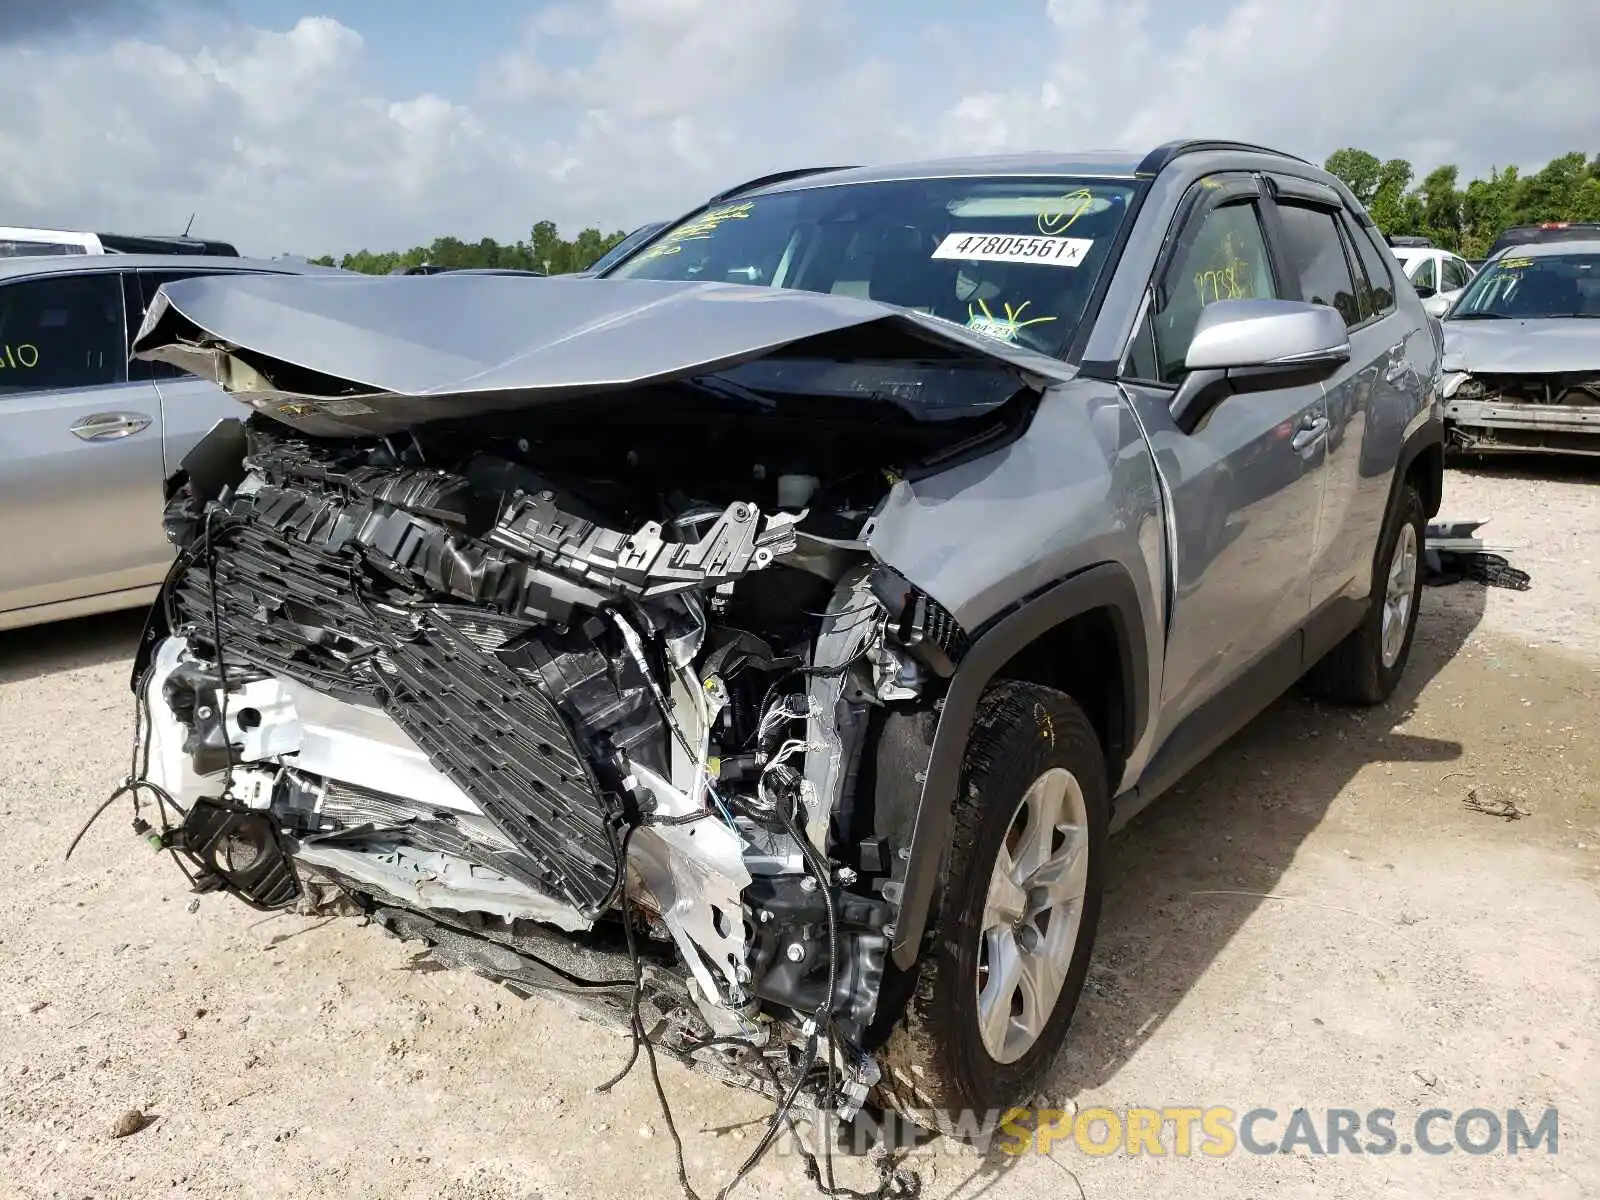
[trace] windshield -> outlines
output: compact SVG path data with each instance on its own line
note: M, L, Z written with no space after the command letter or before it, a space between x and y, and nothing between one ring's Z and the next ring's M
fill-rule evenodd
M610 277L726 282L798 289L881 301L953 321L988 336L1060 357L1070 342L1135 191L1131 183L1065 178L973 178L818 186L714 205L676 226L609 273Z
M653 222L639 227L630 232L586 269L589 273L601 273L632 251L638 245L664 226L665 222Z
M1527 255L1512 254L1487 265L1472 281L1447 316L1452 319L1600 317L1600 253Z

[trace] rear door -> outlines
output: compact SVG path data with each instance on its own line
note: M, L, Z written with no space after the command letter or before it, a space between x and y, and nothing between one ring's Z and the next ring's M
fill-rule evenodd
M1190 738L1204 741L1212 724L1229 718L1200 715L1201 707L1248 677L1264 703L1288 686L1300 672L1300 630L1308 614L1310 556L1321 499L1328 423L1320 384L1305 385L1225 398L1192 433L1175 425L1168 407L1185 375L1184 359L1202 308L1222 298L1291 298L1297 293L1268 249L1263 185L1256 175L1233 173L1204 179L1185 200L1179 233L1165 254L1123 372L1124 384L1145 417L1146 431L1172 499L1175 576L1160 709L1160 737L1176 755Z
M109 265L107 271L78 271L14 278L0 285L0 563L0 612L121 591L158 583L171 554L161 526L163 463L159 401L152 383L128 379L123 277Z
M1345 321L1351 346L1351 359L1323 384L1330 423L1324 486L1314 540L1310 544L1310 602L1314 618L1342 601L1365 597L1389 478L1367 479L1361 454L1373 422L1394 409L1394 378L1404 372L1404 328L1392 304L1382 313L1362 305L1366 268L1353 260L1343 220L1344 205L1336 192L1318 183L1287 176L1272 176L1274 199L1269 218L1287 265L1292 298L1334 307ZM1308 646L1308 655L1316 659L1327 646Z
M151 381L157 389L163 418L165 475L174 472L190 448L223 418L248 416L248 410L216 385L164 363L137 361L130 366L136 376ZM178 267L137 271L139 307L137 320L141 320L162 284L200 275L235 275L243 272L190 269Z

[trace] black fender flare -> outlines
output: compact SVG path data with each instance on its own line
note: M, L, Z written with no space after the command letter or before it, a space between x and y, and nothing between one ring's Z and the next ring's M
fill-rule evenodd
M1431 414L1406 437L1400 448L1391 481L1388 501L1384 511L1385 515L1392 510L1403 482L1422 453L1431 447L1438 447L1441 452L1441 477L1442 473L1442 454L1446 441L1445 425L1441 416ZM1442 498L1442 477L1436 483L1436 498ZM1427 514L1430 518L1437 515L1437 506Z
M1442 502L1443 486L1443 457L1446 441L1445 425L1441 416L1431 414L1407 435L1401 444L1394 469L1391 474L1388 494L1381 518L1380 533L1373 548L1372 569L1372 580L1375 587L1381 570L1378 557L1382 550L1381 530L1387 527L1389 516L1393 511L1403 485L1420 456L1431 447L1439 449L1438 478L1429 481L1433 496L1423 495L1425 515L1430 519L1436 515Z
M1000 669L1020 651L1053 628L1077 616L1099 609L1109 610L1116 630L1124 680L1125 719L1129 746L1137 745L1149 719L1149 655L1138 591L1129 572L1117 563L1095 565L1053 584L993 622L972 641L947 689L922 771L903 771L879 780L879 788L902 792L900 797L879 796L880 805L902 799L914 813L892 946L894 966L907 971L915 964L941 874L967 746L981 696Z

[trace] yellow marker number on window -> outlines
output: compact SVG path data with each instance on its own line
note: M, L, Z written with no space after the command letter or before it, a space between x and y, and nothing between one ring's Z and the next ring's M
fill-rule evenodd
M0 345L0 369L32 369L38 366L39 352L35 345L28 343Z

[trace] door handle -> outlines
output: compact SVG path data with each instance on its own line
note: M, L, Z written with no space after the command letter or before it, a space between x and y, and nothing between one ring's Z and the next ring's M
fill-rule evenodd
M88 441L106 441L119 439L140 432L151 424L152 418L144 414L135 412L104 412L85 416L69 427L71 432L81 439Z
M1291 446L1296 452L1306 450L1327 434L1331 423L1327 418L1321 416L1305 420L1291 438Z
M1406 356L1406 341L1402 340L1390 348L1384 376L1385 382L1393 384L1409 373L1411 369L1409 361Z

